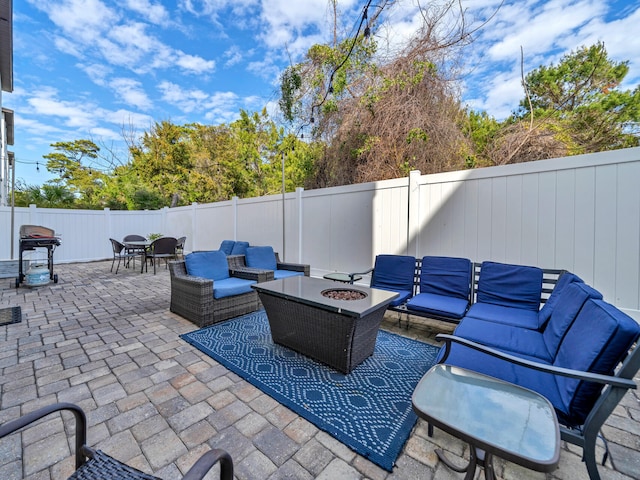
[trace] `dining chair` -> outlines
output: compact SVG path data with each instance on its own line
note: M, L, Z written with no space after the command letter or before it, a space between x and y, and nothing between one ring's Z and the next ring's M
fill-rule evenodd
M126 248L125 245L110 237L110 241L112 245L113 256L111 268L111 272L113 272L113 268L116 258L118 261L115 274L116 273L117 275L121 261L125 261L125 265L128 266L129 260L134 259L134 269L135 267L135 256L143 256L143 253L134 251L129 252Z
M172 237L162 237L153 241L145 254L145 259L151 259L154 266L154 274L156 274L156 259L165 259L165 268L167 268L168 259L176 259L176 247L178 242L176 238ZM147 263L145 260L145 269L147 272Z

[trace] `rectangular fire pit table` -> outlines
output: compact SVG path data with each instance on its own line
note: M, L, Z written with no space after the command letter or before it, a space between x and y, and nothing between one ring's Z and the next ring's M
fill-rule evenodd
M328 365L347 374L373 353L379 327L388 304L397 297L397 293L359 286L337 287L334 282L318 278L302 276L296 276L252 285L258 293L267 315L270 326L273 341ZM365 298L353 300L340 300L326 297L322 293L329 290L341 292L354 291L363 293Z

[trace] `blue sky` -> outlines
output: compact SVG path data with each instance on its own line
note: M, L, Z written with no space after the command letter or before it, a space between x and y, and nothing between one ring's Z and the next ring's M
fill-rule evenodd
M327 0L14 0L14 92L3 94L3 106L15 110L15 135L16 177L30 185L43 183L50 178L41 155L51 152L50 143L89 137L99 145L123 152L123 133L138 135L157 121L168 120L178 124L196 122L211 124L234 121L240 109L259 111L265 106L272 112L278 100L278 76L290 61L299 62L312 44L329 42L332 37L332 10ZM579 47L603 40L611 59L630 62L630 72L623 88L635 88L640 82L640 36L634 34L640 24L640 4L635 0L505 0L491 21L476 34L476 39L466 53L460 93L464 103L501 119L509 115L523 96L520 80L520 48L525 52L525 73L541 65L547 65ZM416 0L395 0L383 10L384 27L375 33L380 43L394 49L407 40L420 24ZM344 20L338 31L341 39L346 38L358 22L366 0L338 0L338 8ZM500 0L461 0L470 18L483 19L500 5Z

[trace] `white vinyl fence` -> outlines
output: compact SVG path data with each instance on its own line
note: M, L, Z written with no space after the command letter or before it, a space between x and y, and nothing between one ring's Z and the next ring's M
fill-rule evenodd
M186 251L217 249L223 239L245 240L254 245L272 245L286 261L310 264L312 275L319 276L332 271L363 271L372 266L376 255L382 253L462 256L478 262L485 260L571 270L602 292L606 300L635 315L640 313L640 147L623 150L512 165L430 175L413 172L408 178L306 191L302 189L285 195L283 228L283 197L278 195L150 211L73 211L56 209L16 208L14 223L14 258L18 257L18 229L21 224L44 225L62 234L62 245L55 251L54 262L79 262L111 258L110 237L120 240L127 234L187 236ZM2 207L0 211L0 259L10 259L10 208Z

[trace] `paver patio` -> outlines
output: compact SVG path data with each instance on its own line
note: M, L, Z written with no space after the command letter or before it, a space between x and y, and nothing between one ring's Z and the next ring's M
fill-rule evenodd
M24 320L18 324L0 326L0 424L53 402L67 401L79 404L87 413L89 425L88 442L120 460L166 479L179 478L208 448L225 448L233 457L236 478L241 479L435 479L463 478L439 464L433 448L440 447L459 455L469 453L464 444L436 429L433 439L427 436L426 423L419 420L391 474L357 454L179 338L180 334L198 327L169 311L169 272L160 267L157 275L121 268L117 275L110 273L110 262L55 265L60 283L36 288L13 288L14 279L0 279L0 307L21 306ZM64 432L60 417L53 415L38 426L0 441L0 479L65 479L73 470L72 444ZM616 467L599 467L603 479L621 480L640 477L640 405L637 391L629 392L604 427ZM559 468L551 474L532 472L507 462L496 460L496 473L506 480L588 478L576 447L563 444ZM396 314L388 312L383 328L430 342L438 329L451 331L451 325L414 319L409 330L396 328Z

